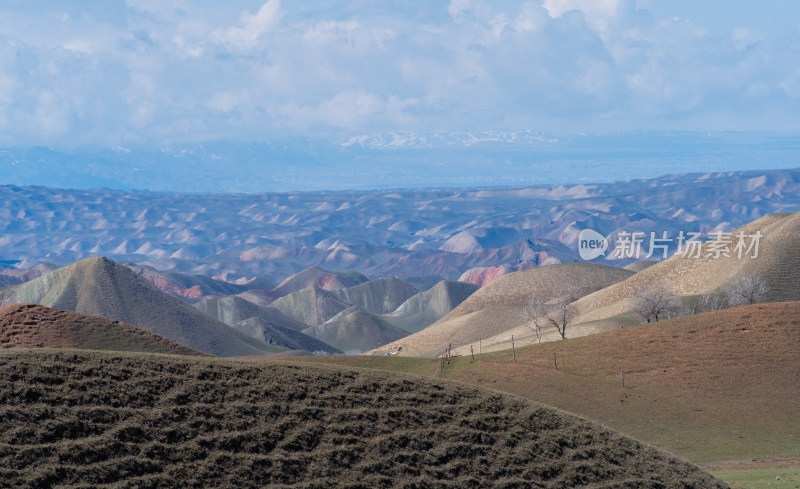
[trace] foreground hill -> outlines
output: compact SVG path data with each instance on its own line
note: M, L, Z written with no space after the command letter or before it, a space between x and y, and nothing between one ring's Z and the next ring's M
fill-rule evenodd
M527 303L533 293L547 293L567 288L577 294L587 294L604 288L632 276L634 272L620 268L589 263L566 263L538 267L504 275L478 290L439 321L408 337L377 349L379 353L397 353L414 356L436 356L451 344L455 347L480 342L485 339L508 331L527 322L524 312Z
M442 373L446 378L502 390L573 412L697 462L707 462L800 457L800 381L800 302L759 304L690 316L577 338L516 348L516 363L510 350L477 355L473 364L469 355L453 358ZM316 357L307 360L341 363L353 366L406 370L425 375L440 375L438 360L389 357ZM554 367L554 353L559 368Z
M64 348L192 355L203 355L201 352L173 342L135 326L98 316L92 316L31 304L18 304L0 307L0 348Z
M432 288L411 297L390 314L384 315L384 319L396 326L410 333L415 333L432 324L446 315L481 287L471 283L447 281L441 281Z
M84 260L52 272L47 275L18 286L0 290L0 305L23 303L32 303L85 314L102 316L129 323L176 342L207 353L222 356L237 356L275 353L278 349L241 333L197 310L183 301L162 291L127 267L115 263L103 257L97 257Z
M348 369L127 354L72 352L0 351L0 479L9 487L97 486L134 487L488 487L723 488L728 487L690 464L588 422L512 396L466 386L392 374Z

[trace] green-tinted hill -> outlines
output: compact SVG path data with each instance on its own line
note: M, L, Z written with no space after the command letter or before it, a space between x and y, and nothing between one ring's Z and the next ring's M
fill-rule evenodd
M373 314L386 314L395 310L404 302L419 292L412 285L400 279L392 277L380 279L367 282L355 286L333 291L335 295L350 305L357 306Z
M686 462L590 423L519 398L462 385L364 370L137 354L5 350L0 353L0 477L6 487L393 487L482 487L723 488L728 487Z
M23 303L32 303L85 314L101 316L129 323L176 342L207 353L222 356L237 356L276 353L276 348L241 333L197 310L183 301L162 291L127 267L102 257L95 257L78 262L21 285L0 290L0 305Z
M354 306L341 312L323 324L309 327L304 333L332 345L345 352L351 352L360 353L407 336L407 332L398 328L381 318L358 307Z
M322 324L340 312L351 306L339 298L330 291L313 286L291 293L272 302L269 307L277 309L286 316L311 326Z
M368 281L367 277L360 273L355 271L329 271L316 267L311 267L287 278L272 290L279 296L283 296L287 294L311 287L316 287L325 290L336 290L357 285Z
M441 281L430 289L419 293L411 297L390 314L384 315L383 318L394 325L410 333L415 333L434 323L446 315L481 287L477 285L463 282Z
M233 328L247 335L265 342L271 345L276 345L288 348L292 350L300 350L310 352L324 352L327 354L340 354L342 351L331 345L304 333L271 321L258 317L252 317L248 319L240 321L232 325Z
M92 316L31 304L16 304L0 308L0 348L65 348L191 355L205 355L198 351L168 340L143 329L119 321L97 316Z
M261 307L238 296L233 296L224 298L212 297L206 298L196 303L194 307L230 326L247 319L255 317L260 318L271 323L280 325L298 331L305 329L308 325L287 316L275 307Z
M285 315L275 307L260 307L237 296L221 298L206 298L195 304L194 307L218 319L244 334L272 345L276 345L296 350L321 351L333 354L342 353L337 348L301 332L309 326Z

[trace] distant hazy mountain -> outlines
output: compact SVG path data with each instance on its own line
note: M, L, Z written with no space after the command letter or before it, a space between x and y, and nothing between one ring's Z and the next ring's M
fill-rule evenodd
M675 175L609 184L583 184L530 187L275 194L179 194L109 190L67 190L39 187L0 186L0 258L8 262L23 260L17 267L30 268L42 262L63 266L95 255L154 269L174 285L183 297L209 294L228 295L234 290L216 290L221 281L200 283L197 276L236 279L238 287L257 287L241 296L265 306L276 298L311 286L333 290L359 285L369 278L434 276L485 284L506 273L547 264L580 261L577 251L578 234L587 227L613 239L622 232L664 233L699 232L706 236L715 229L730 230L768 214L800 211L800 170L765 171ZM609 253L592 261L624 267L634 259L614 260ZM248 285L241 282L258 276L258 282Z
M551 185L657 177L667 171L675 173L727 171L739 171L768 164L775 168L796 166L797 136L765 133L638 132L607 135L558 135L528 130L494 130L488 131L427 133L403 131L354 135L335 141L306 138L291 138L268 142L242 142L224 141L195 144L173 144L161 147L133 145L110 148L0 148L0 164L4 184L81 188L147 189L160 191L237 193L392 188L460 188L469 187Z
M368 279L363 274L352 271L329 271L314 266L288 277L272 290L280 297L309 287L317 287L321 289L331 291L353 286L366 282Z

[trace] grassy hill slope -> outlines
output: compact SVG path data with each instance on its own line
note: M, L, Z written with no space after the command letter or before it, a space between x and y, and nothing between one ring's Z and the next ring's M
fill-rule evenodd
M580 419L510 396L472 387L365 370L134 354L5 350L0 356L0 480L8 487L266 487L552 487L640 488L688 487L721 488L728 487L688 463Z
M171 341L142 329L128 324L98 316L92 316L31 304L19 304L0 307L0 348L64 348L121 351L192 355L205 355L198 351Z
M510 350L478 355L473 364L469 355L455 358L440 372L438 359L365 356L316 358L307 360L341 363L356 366L405 371L495 388L576 413L697 462L800 456L800 381L800 302L760 304L696 315L589 336L517 348L515 364Z

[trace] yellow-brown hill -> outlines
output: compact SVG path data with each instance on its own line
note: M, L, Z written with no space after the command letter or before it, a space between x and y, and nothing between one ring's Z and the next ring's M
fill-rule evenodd
M733 231L734 243L730 246L731 256L708 257L709 243L703 246L700 259L678 255L640 271L626 280L583 298L574 304L580 314L576 322L606 319L633 309L633 296L637 291L649 286L659 285L665 287L678 296L686 296L703 294L728 285L738 273L755 273L765 281L769 289L767 301L800 300L800 255L797 251L797 244L800 239L800 213L768 215ZM749 236L759 232L763 235L759 241L758 257L754 258L743 254L741 260L733 251L736 236L740 231Z
M419 332L375 350L375 353L389 353L414 356L433 356L439 354L451 344L455 347L472 343L478 344L481 340L502 333L527 322L524 313L525 307L532 294L539 292L546 293L566 288L579 293L588 293L599 290L632 276L633 272L616 267L587 263L564 263L537 267L505 275L479 289L443 318Z

